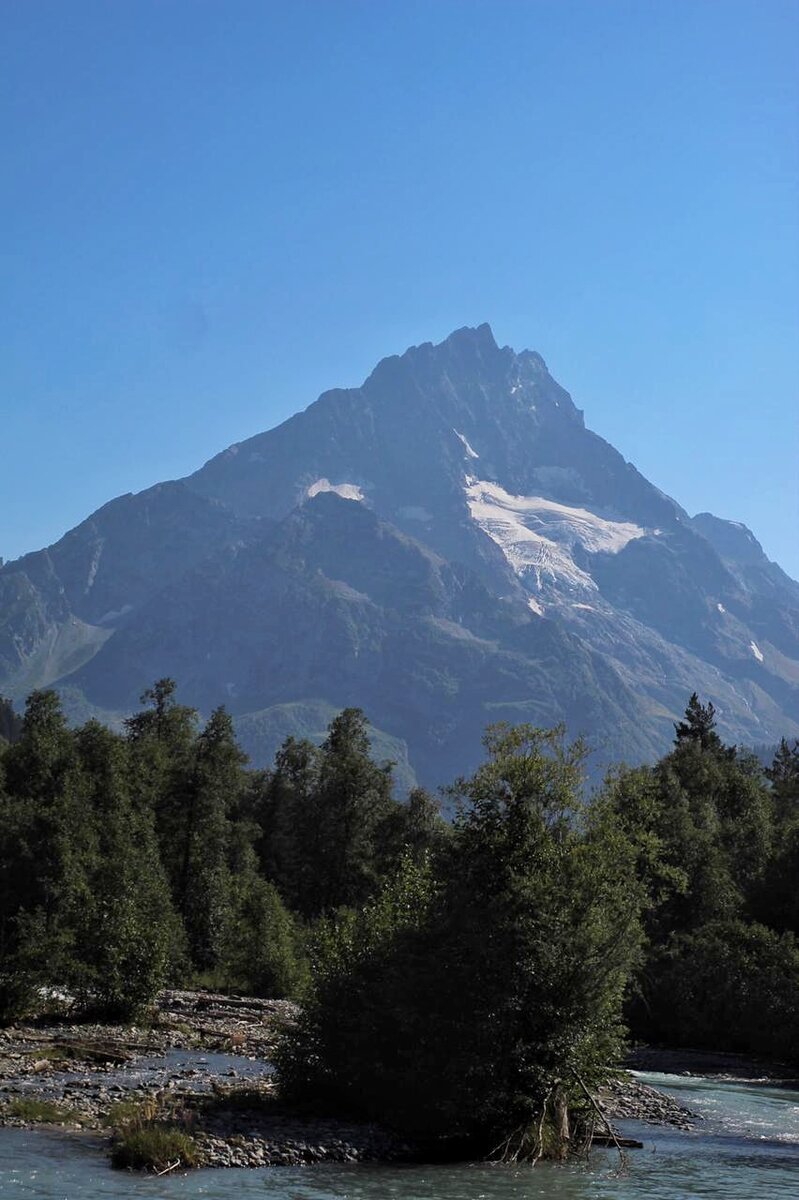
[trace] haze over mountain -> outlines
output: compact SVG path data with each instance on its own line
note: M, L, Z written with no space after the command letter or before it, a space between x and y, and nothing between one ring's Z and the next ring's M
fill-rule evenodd
M498 347L487 324L383 360L360 388L330 391L284 424L226 449L190 477L114 499L53 545L0 568L0 691L20 702L34 686L57 685L72 715L120 719L154 678L169 674L180 682L180 698L205 712L222 702L234 713L243 742L258 762L266 761L286 732L317 734L335 710L350 703L364 707L377 729L378 752L399 760L404 782L444 783L479 759L481 731L490 721L566 722L570 732L587 734L597 769L612 759L641 760L662 751L692 690L714 701L723 737L749 744L799 735L799 585L767 559L751 531L707 513L691 517L594 432L537 353Z

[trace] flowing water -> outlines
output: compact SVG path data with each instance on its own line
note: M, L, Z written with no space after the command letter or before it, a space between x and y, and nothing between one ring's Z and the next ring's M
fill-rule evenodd
M629 1152L626 1170L620 1170L616 1154L595 1151L587 1164L514 1168L493 1166L415 1167L326 1166L256 1170L209 1170L158 1179L111 1171L98 1140L40 1131L0 1130L0 1196L42 1200L100 1200L107 1197L148 1200L356 1200L632 1200L690 1200L711 1197L721 1200L796 1200L799 1196L799 1092L766 1084L652 1074L640 1078L672 1094L705 1118L693 1132L680 1132L627 1122L621 1123L624 1133L644 1141L644 1149Z
M179 1081L181 1090L201 1092L210 1090L212 1078L236 1077L237 1083L261 1080L273 1073L274 1067L266 1061L233 1054L191 1050L172 1049L164 1053L139 1057L135 1063L104 1071L100 1075L96 1072L60 1070L45 1078L34 1076L15 1081L15 1091L22 1095L27 1092L42 1098L62 1099L63 1087L84 1088L95 1092L101 1087L107 1091L120 1094L115 1098L122 1099L144 1087L168 1088L170 1081Z

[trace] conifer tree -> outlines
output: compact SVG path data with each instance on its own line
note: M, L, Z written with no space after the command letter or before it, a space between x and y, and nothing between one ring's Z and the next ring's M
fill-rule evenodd
M197 715L194 709L180 705L175 701L176 683L168 677L158 681L140 697L145 709L125 721L127 736L131 749L132 784L138 797L152 808L162 861L173 897L179 905L184 871L186 812L188 794L193 772Z
M799 815L799 739L795 739L791 747L783 736L770 766L764 771L772 786L772 793L775 799L777 817L781 820L788 820Z
M111 1019L130 1019L152 1000L166 979L170 958L178 932L166 881L159 859L151 809L131 795L129 773L129 749L124 740L96 722L90 722L75 734L81 776L83 800L93 814L92 850L86 867L87 895L73 916L73 930L64 981L84 1007Z
M82 801L74 742L63 715L58 697L54 691L36 691L27 700L20 736L5 754L6 785L10 800L5 832L10 870L6 875L7 911L23 910L30 917L40 915L41 959L55 961L60 941L65 932L65 914L80 904L86 890L85 867L91 836L91 816Z
M243 766L247 759L236 743L231 717L223 708L217 708L197 740L194 769L186 791L182 827L179 833L182 858L177 886L177 904L185 923L192 959L200 970L209 969L217 963L225 940L227 925L231 916L231 879L229 861L232 834L230 814L237 806L244 787Z
M28 698L19 739L5 751L6 794L0 819L0 991L0 1007L11 1013L24 1006L35 984L63 975L70 952L74 916L88 896L87 865L91 842L92 817L82 800L73 739L66 725L57 695L51 691L36 691Z
M702 705L695 691L691 696L685 711L685 719L675 724L675 744L679 746L686 743L697 745L703 750L718 750L721 746L721 741L715 730L715 709L712 702Z
M318 819L318 801L320 750L310 742L288 737L277 752L273 770L258 777L254 786L253 809L259 832L257 849L263 873L274 882L289 907L310 915L316 865L319 859L321 830Z
M377 765L370 756L367 719L360 709L346 708L332 721L321 751L318 792L315 817L317 822L316 854L309 903L311 913L331 910L341 906L359 906L372 894L379 879L379 865L377 849L377 830L392 808L392 777L390 764Z

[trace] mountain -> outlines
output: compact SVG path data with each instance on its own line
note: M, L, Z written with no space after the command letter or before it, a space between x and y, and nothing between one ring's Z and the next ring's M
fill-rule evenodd
M120 719L151 680L167 673L179 680L181 698L206 712L222 701L230 708L256 761L266 761L286 732L318 736L332 712L346 704L360 704L375 723L378 750L399 761L404 782L443 783L478 761L481 731L489 721L566 722L570 732L587 734L597 770L613 759L641 760L662 751L692 690L714 701L725 737L753 744L799 735L799 585L768 560L748 529L704 513L692 518L594 432L537 353L498 347L487 324L383 360L360 388L330 391L281 426L228 448L188 478L113 500L51 547L0 567L0 692L20 700L31 687L56 683L74 716Z

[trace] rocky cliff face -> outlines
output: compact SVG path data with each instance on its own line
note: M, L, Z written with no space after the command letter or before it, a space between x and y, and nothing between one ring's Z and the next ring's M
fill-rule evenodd
M704 513L692 519L593 432L537 354L498 347L486 325L383 361L359 389L335 390L275 429L229 448L188 479L113 501L51 548L0 568L0 690L20 698L29 687L53 682L67 688L71 703L105 712L125 712L151 678L170 673L180 681L182 698L206 710L223 701L237 716L257 757L266 758L283 731L314 732L320 714L350 703L365 707L392 753L427 783L440 783L478 761L480 730L492 720L566 721L570 731L588 733L598 765L617 756L639 759L662 750L691 690L713 699L727 737L754 743L799 734L799 586L768 561L750 531Z

